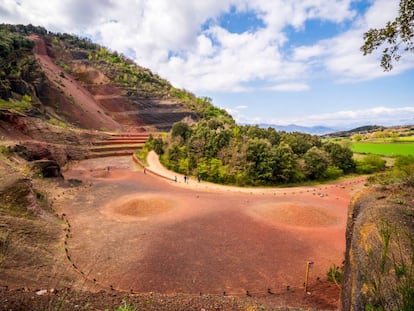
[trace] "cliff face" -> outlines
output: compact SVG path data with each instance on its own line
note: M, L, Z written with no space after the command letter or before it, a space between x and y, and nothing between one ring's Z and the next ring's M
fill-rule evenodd
M374 188L356 198L351 206L349 214L346 237L347 241L341 310L345 311L354 310L413 310L414 304L414 188L403 185L394 185Z

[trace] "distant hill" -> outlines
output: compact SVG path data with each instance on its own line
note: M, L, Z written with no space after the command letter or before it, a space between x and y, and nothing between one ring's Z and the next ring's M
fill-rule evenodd
M387 128L383 126L373 125L364 125L366 126L362 126L349 130L343 131L339 131L327 133L328 135L325 136L342 137L349 137L355 134L360 133L368 133L377 131L381 131Z
M310 127L297 125L294 124L286 125L262 124L259 124L259 127L264 128L270 128L268 127L274 128L279 131L283 131L291 133L294 132L299 132L307 134L319 135L323 135L335 132L336 132L340 129L331 128L323 126L314 126Z

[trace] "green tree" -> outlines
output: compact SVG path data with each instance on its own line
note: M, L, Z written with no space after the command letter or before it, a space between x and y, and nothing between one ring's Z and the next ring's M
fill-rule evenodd
M313 147L308 150L305 154L303 158L305 163L305 174L311 179L321 179L325 176L325 172L329 165L329 157L325 151L317 148L318 147Z
M154 139L153 144L153 149L158 155L162 155L164 152L163 140L160 138L156 138L158 139Z
M191 130L189 125L187 123L183 122L178 122L173 124L171 133L172 137L180 137L185 141L189 138L191 134Z
M225 180L226 174L226 167L222 164L221 160L214 158L213 157L210 161L210 165L209 180L213 182L222 182Z
M361 141L363 138L364 137L360 134L355 134L352 136L352 140L357 141Z
M249 140L248 144L247 153L247 157L249 174L255 179L262 182L271 180L273 175L274 157L272 157L271 148L271 144L265 139L256 138Z
M273 148L273 152L275 159L275 164L273 168L273 174L277 182L287 183L295 181L295 177L297 173L296 162L297 157L294 153L291 147L287 143L282 142L281 144Z
M332 164L343 171L347 173L353 171L355 168L355 163L353 159L353 153L349 148L345 148L343 147L339 144L330 142L324 145L324 150L329 154Z
M384 44L387 46L382 50L381 66L386 71L390 71L393 67L393 61L398 61L401 57L401 51L406 52L414 52L414 0L400 0L398 16L393 21L387 22L384 28L376 29L371 29L364 34L364 43L361 49L364 55L370 54Z

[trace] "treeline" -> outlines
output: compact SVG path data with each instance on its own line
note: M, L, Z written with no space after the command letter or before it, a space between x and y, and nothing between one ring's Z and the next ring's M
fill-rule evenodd
M319 137L307 134L279 132L272 128L263 129L256 126L240 126L223 110L214 107L214 114L206 117L196 124L192 125L183 122L175 123L169 136L163 139L151 139L148 143L157 153L161 154L161 160L165 166L179 173L198 176L203 180L219 183L242 185L271 185L295 183L307 181L331 179L353 172L359 167L366 167L364 163L357 164L353 159L353 154L349 148L331 142L323 143Z

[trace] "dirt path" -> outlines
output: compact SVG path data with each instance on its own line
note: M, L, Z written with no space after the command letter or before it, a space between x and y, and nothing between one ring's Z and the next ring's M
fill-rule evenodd
M88 190L61 199L55 206L69 218L73 233L68 244L72 260L87 275L103 286L139 292L214 294L245 295L247 291L256 295L266 295L269 288L276 293L289 293L293 304L310 297L301 294L306 262L313 261L310 276L311 297L321 307L331 309L337 306L340 289L325 283L326 273L332 264L341 265L345 248L345 230L348 206L352 192L362 187L362 178L325 186L282 189L242 189L192 181L188 184L176 183L144 173L142 169L135 170L131 158L109 158L84 161L73 165L65 174L65 178L79 178L89 185ZM161 167L155 156L151 155L148 160L150 168L162 174L174 174Z
M150 151L147 157L148 169L157 174L165 177L173 181L176 176L177 178L177 183L173 183L174 185L190 189L201 191L208 191L231 192L255 194L269 194L274 195L279 194L299 194L307 192L316 192L317 196L323 197L323 196L327 195L331 188L343 187L347 184L361 184L365 181L365 177L354 178L348 182L339 182L316 187L310 186L291 187L287 188L263 187L239 187L235 186L221 185L203 181L198 182L195 176L189 178L187 183L184 182L184 175L176 173L167 169L160 163L158 155L154 151ZM360 187L354 187L355 191Z

